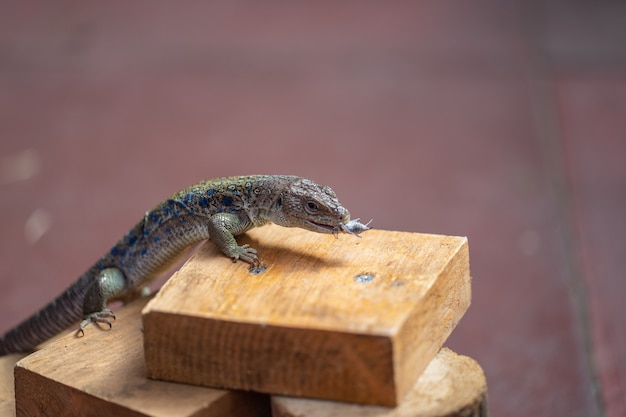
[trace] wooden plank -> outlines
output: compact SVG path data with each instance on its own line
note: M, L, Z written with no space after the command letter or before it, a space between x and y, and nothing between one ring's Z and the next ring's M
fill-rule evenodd
M0 357L0 417L11 417L15 416L14 384L13 383L13 368L16 362L24 357L24 354L13 354Z
M0 417L15 417L15 401L14 378L14 367L17 362L26 357L29 353L14 353L0 357ZM61 337L63 335L58 335L41 344L38 348L41 349Z
M459 355L444 347L434 358L408 394L398 406L394 408L349 404L327 401L282 397L278 396L272 397L272 417L333 417L338 416L349 417L484 417L488 416L487 399L487 385L485 375L479 364L469 357Z
M140 312L148 300L142 299L116 311L117 318L111 331L101 331L92 327L88 328L84 337L78 339L73 332L47 345L41 350L19 361L15 368L15 395L17 416L73 416L96 415L135 416L265 416L269 415L268 399L258 394L224 391L146 379L143 349Z
M243 263L233 263L219 254L212 244L205 245L165 285L144 311L145 351L148 373L151 377L193 384L370 404L394 405L407 393L463 315L470 303L470 282L467 238L374 230L364 233L362 237L321 235L300 230L268 226L252 231L240 241L258 249L268 269L259 275L251 274Z

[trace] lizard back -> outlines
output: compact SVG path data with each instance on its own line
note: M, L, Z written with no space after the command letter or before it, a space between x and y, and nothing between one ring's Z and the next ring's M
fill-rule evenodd
M98 273L106 268L119 268L124 274L127 291L110 300L121 299L128 300L166 268L182 252L190 246L210 238L206 222L207 218L217 213L230 213L239 216L243 225L241 233L253 227L267 223L264 214L269 210L277 190L297 177L289 176L256 176L227 177L200 182L174 194L151 210L104 255L64 292L29 318L0 337L0 355L29 350L79 321L83 315L83 302Z

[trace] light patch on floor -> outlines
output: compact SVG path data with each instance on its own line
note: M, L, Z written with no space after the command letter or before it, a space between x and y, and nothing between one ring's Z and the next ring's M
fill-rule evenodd
M26 180L35 176L40 172L41 166L41 158L39 153L33 149L26 149L10 155L4 156L0 158L0 184L6 184Z
M31 214L25 223L24 228L24 235L27 242L32 245L36 243L50 228L52 225L52 216L46 209L38 208Z

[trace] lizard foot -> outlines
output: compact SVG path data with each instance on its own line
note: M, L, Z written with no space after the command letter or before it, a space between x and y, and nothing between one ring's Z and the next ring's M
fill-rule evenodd
M111 329L112 325L111 320L115 320L116 317L110 309L105 309L101 311L93 313L87 315L80 324L79 328L77 331L76 336L81 338L84 334L85 327L92 323L102 329L102 324L108 325L108 329Z
M250 264L254 266L258 266L260 262L257 255L257 251L253 248L251 248L247 243L241 246L237 246L237 249L232 252L231 256L234 262L238 261L236 260L241 260Z

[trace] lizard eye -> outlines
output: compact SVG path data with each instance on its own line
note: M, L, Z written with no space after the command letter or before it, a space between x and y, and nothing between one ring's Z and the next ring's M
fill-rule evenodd
M306 208L310 213L314 213L318 211L319 209L319 208L318 204L313 201L308 201L306 204Z

